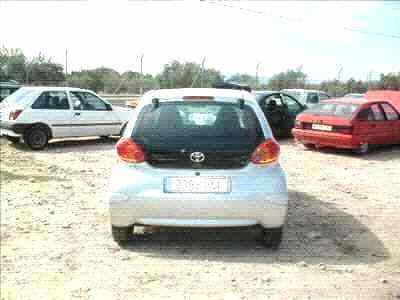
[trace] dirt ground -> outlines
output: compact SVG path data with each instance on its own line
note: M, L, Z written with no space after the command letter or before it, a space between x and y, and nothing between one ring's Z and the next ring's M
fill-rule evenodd
M121 249L111 239L107 202L105 196L110 169L116 160L113 148L116 139L94 139L53 141L47 150L33 153L23 146L13 146L1 138L1 299L327 299L389 299L400 298L400 146L379 149L361 158L347 152L321 151L306 151L289 140L282 141L281 163L286 171L290 193L289 219L282 248L276 252L265 249L256 240L258 229L238 230L158 229L142 231L136 241Z

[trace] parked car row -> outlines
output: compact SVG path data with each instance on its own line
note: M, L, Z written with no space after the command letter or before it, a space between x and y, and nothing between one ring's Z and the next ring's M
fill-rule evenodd
M400 143L400 92L369 92L362 98L346 98L325 100L310 107L285 92L260 91L253 94L241 87L220 88L202 89L175 89L150 91L143 96L135 111L113 106L89 90L61 87L23 87L5 99L1 106L0 123L1 133L14 143L22 138L34 151L46 147L49 139L62 137L123 135L116 145L116 150L119 160L111 175L109 195L112 235L117 243L122 244L134 238L134 227L146 225L155 226L216 227L262 226L262 242L268 247L277 249L281 242L287 217L288 195L285 175L279 163L280 147L274 136L286 136L293 132L294 137L308 148L326 146L352 149L359 153L366 153L372 145Z

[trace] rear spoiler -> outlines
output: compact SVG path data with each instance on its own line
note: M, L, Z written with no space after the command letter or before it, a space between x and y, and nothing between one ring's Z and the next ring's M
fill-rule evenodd
M243 84L236 83L232 82L217 82L212 85L213 88L224 89L243 90L251 93L251 91L252 91L250 86Z

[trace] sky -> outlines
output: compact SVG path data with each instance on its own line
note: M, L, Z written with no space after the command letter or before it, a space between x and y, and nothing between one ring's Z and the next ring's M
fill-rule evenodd
M259 77L269 77L276 73L302 66L311 83L336 78L347 79L351 77L366 80L369 73L373 78L378 78L380 73L400 72L400 1L389 2L359 1L304 1L210 1L188 0L184 1L92 0L34 1L0 0L0 45L9 48L21 48L29 58L41 52L58 63L65 64L65 52L68 48L68 71L95 68L101 66L111 67L120 72L129 70L140 71L140 57L143 53L143 71L154 75L162 70L163 65L173 60L201 62L205 57L205 67L218 69L226 76L236 73L248 73L254 76L259 63ZM349 31L345 28L392 35L398 38Z

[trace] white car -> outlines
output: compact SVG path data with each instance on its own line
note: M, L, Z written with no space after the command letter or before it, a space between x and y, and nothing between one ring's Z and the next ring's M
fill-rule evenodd
M309 107L310 107L322 101L327 100L331 98L328 94L322 91L317 90L295 89L283 89L281 91L286 93L296 98L300 103Z
M115 147L120 161L112 170L109 199L113 240L122 244L133 237L134 225L200 227L221 227L252 226L257 225L263 227L263 241L265 245L277 249L281 243L283 230L286 221L288 204L288 195L285 174L279 163L280 148L273 136L267 121L254 96L246 91L223 89L174 89L151 91L143 96L134 116L129 122L122 137Z
M45 148L51 138L53 138L120 135L124 127L133 114L132 110L120 107L113 106L105 100L101 98L92 91L77 88L61 87L23 87L5 99L0 105L0 135L4 136L9 140L16 143L22 138L29 147L34 150L39 150Z

